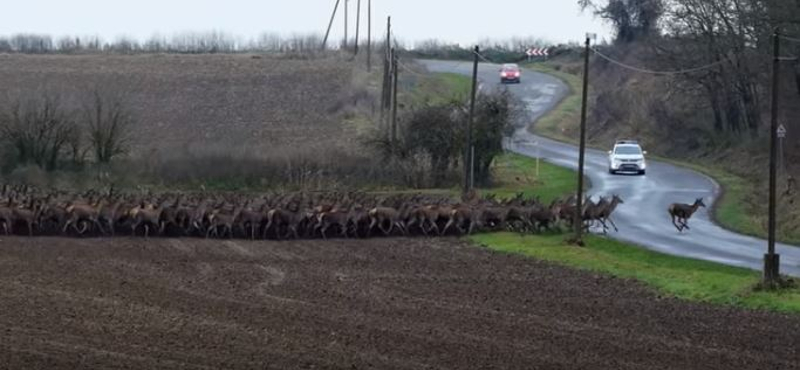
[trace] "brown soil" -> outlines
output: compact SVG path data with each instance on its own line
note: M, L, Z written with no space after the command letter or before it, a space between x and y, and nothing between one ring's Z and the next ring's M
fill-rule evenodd
M5 238L0 241L0 368L134 368L151 369L166 368L471 369L586 369L790 369L799 367L800 317L702 305L661 298L640 284L566 269L515 256L492 253L455 240L407 240L266 242L120 239L108 240L74 240L46 238Z
M124 102L138 120L133 133L135 155L156 158L205 155L238 156L296 152L298 147L319 149L319 145L348 139L353 135L340 124L339 110L344 103L352 101L352 65L335 58L308 60L296 60L264 55L73 55L15 55L0 54L0 85L8 87L6 93L0 93L0 106L14 103L17 98L40 97L44 91L58 95L64 107L71 110L83 107L91 98L94 88L103 93L121 94Z

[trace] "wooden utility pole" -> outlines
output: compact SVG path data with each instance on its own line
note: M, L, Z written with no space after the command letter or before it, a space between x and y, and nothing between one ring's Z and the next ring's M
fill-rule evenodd
M588 94L589 72L590 40L589 34L587 35L585 43L584 68L581 117L580 130L579 165L578 171L577 188L577 202L574 216L575 238L574 243L583 246L582 234L583 228L583 221L582 217L583 209L583 197L584 175L586 137L586 124L587 116Z
M397 143L397 117L398 95L398 57L394 48L391 49L392 61L392 103L391 126L391 139L392 151L395 152Z
M359 45L360 22L361 6L361 0L357 0L357 10L356 29L355 36L354 51L354 55L358 55Z
M343 49L347 50L346 49L348 46L348 6L349 0L344 0L344 34Z
M776 235L776 198L777 176L777 153L778 129L779 85L780 63L780 36L779 29L775 28L773 35L773 52L774 54L772 76L771 119L770 138L769 191L768 239L768 252L764 257L764 282L769 285L774 284L779 278L780 256L775 253Z
M473 165L474 161L473 154L473 133L475 102L476 104L478 66L479 62L479 55L480 51L479 46L475 46L474 51L474 57L472 81L471 97L468 121L465 150L464 171L465 178L464 183L464 195L468 194L472 190L473 180Z
M383 84L382 88L381 111L380 119L381 129L387 128L386 121L386 111L389 106L390 100L390 84L391 80L390 75L390 66L391 62L390 47L391 23L391 17L387 17L387 33L384 54L384 63Z
M337 0L329 22L325 36L321 47L324 51L327 45L327 41L330 34L330 31L332 27L337 10L341 0Z
M368 0L368 24L367 47L367 68L369 73L371 70L371 47L372 41L371 36L372 24L371 20L372 18L372 13L371 0Z

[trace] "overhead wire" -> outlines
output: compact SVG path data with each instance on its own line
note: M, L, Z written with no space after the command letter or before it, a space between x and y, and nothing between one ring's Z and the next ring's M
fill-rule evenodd
M693 73L713 68L729 60L728 57L709 64L697 67L680 70L670 71L658 71L637 67L624 63L606 55L594 48L590 48L595 54L608 61L623 68L642 73L657 75L677 75Z
M419 72L415 71L411 68L403 63L402 63L398 58L397 63L400 67L402 69L414 75L421 77L427 77L426 74Z
M787 36L782 34L778 34L778 37L781 39L788 41L800 43L800 38L798 38Z

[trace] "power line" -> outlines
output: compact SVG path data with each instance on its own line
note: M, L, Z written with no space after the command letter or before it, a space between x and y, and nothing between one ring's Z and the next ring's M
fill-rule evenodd
M784 40L794 42L800 43L800 38L797 38L779 34L778 37Z
M658 75L674 75L687 74L710 69L719 65L729 60L726 58L710 64L698 67L681 70L671 71L660 71L650 70L629 65L614 59L600 52L594 48L590 48L593 52L602 58L621 67L634 71L642 73Z
M398 65L404 70L420 77L427 77L427 75L423 73L415 71L409 67L398 60Z

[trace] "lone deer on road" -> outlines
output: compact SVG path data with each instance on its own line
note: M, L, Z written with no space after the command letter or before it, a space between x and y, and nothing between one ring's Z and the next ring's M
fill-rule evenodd
M681 232L685 229L690 230L690 228L687 223L689 218L701 207L707 207L703 202L702 198L698 198L693 205L674 203L669 206L668 211L671 217L673 225Z

